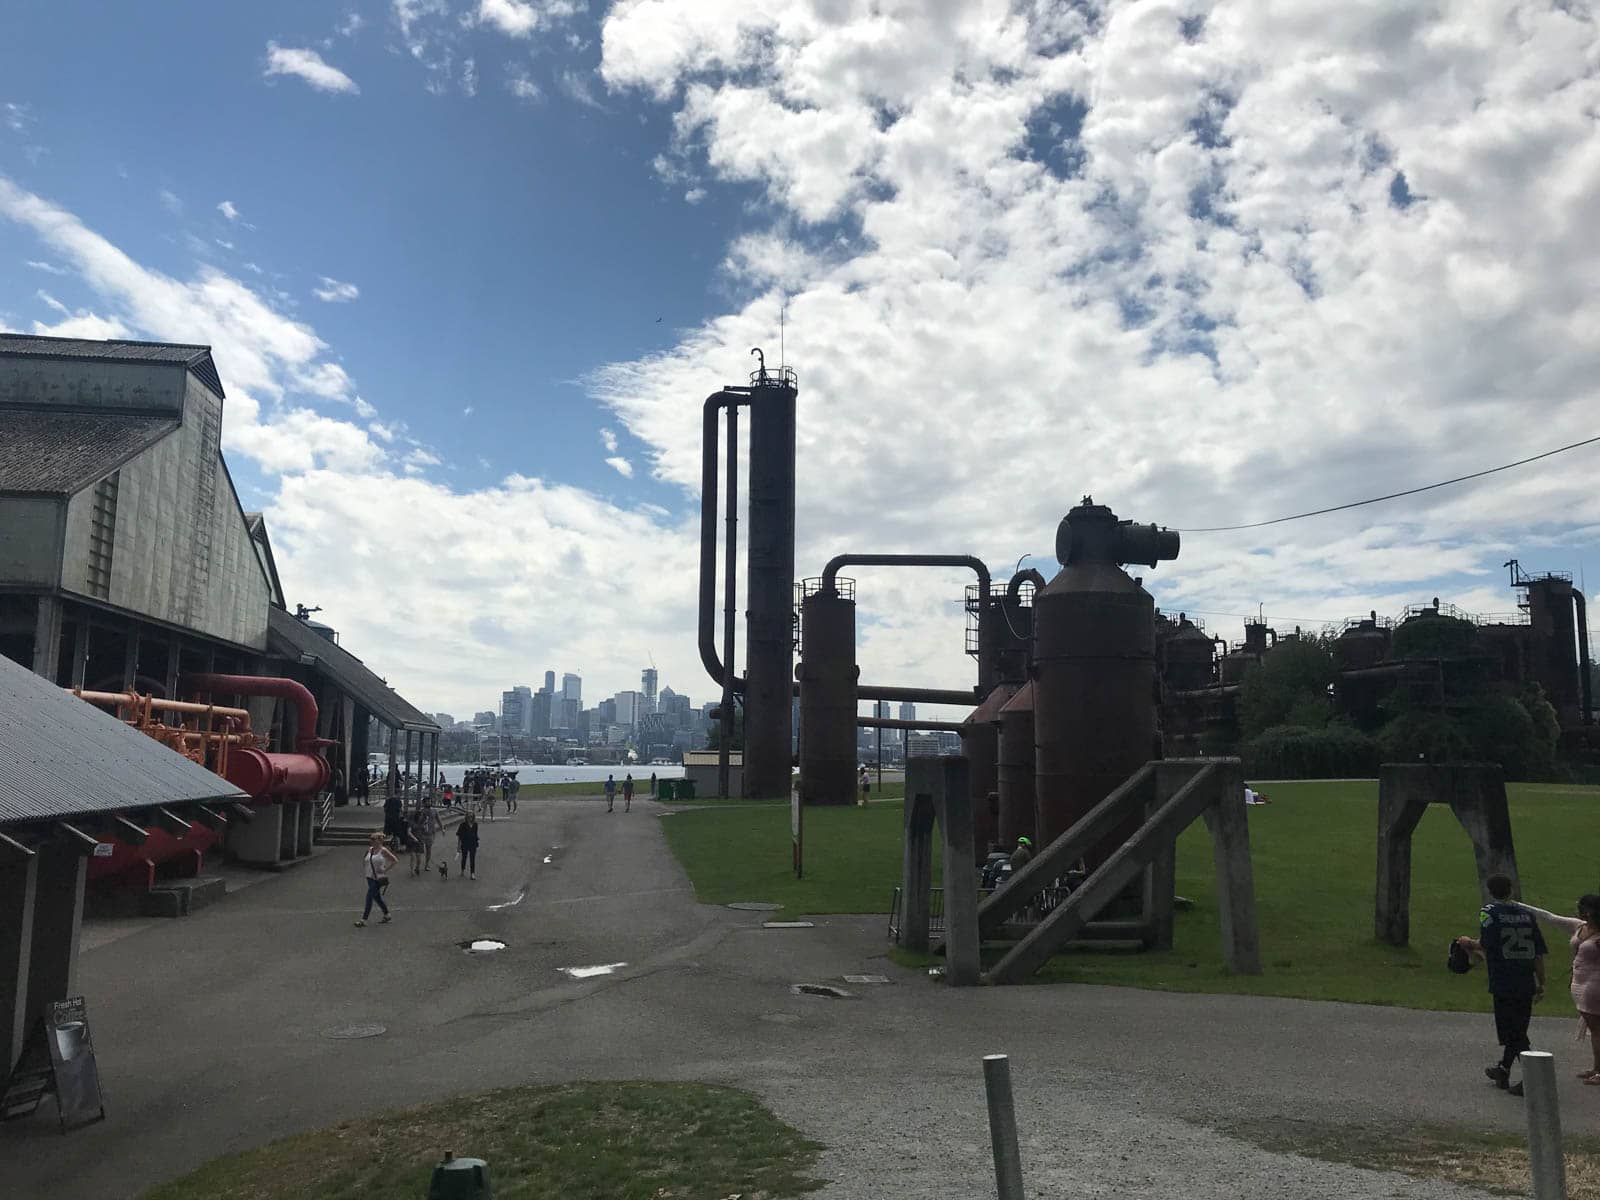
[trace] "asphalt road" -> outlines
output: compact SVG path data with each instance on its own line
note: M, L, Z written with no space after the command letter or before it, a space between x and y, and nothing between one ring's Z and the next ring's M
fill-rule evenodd
M383 1108L504 1084L586 1078L711 1080L752 1088L785 1118L830 1147L821 1163L830 1199L993 1195L980 1059L991 1051L1011 1054L1030 1197L1468 1197L1478 1192L1262 1151L1215 1129L1287 1117L1331 1125L1448 1125L1520 1131L1523 1108L1481 1080L1493 1048L1490 1018L1295 1001L1070 987L951 990L886 962L883 918L826 918L811 929L764 930L761 915L698 905L661 835L661 809L646 800L608 815L601 800L526 802L516 817L484 825L477 880L399 875L390 889L393 923L353 928L363 890L360 848L338 849L184 920L132 923L125 937L99 928L80 964L110 1118L63 1138L50 1114L0 1128L0 1176L6 1196L97 1199L127 1196L222 1153ZM1537 1020L1535 1043L1557 1051L1567 1128L1589 1129L1599 1093L1570 1084L1581 1057L1567 1021ZM841 1000L790 994L793 982L833 982L854 994ZM459 944L482 936L506 941L505 952L472 957ZM386 1027L377 1037L335 1040L327 1033L362 1023ZM618 963L615 973L577 981L560 969ZM884 973L889 985L848 985L843 975Z

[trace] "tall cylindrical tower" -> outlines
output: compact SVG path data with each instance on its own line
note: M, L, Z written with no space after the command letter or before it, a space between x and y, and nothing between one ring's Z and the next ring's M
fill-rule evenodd
M794 577L796 390L792 373L760 370L749 388L750 430L747 542L747 604L744 772L744 790L751 797L773 797L789 795L793 759L791 737L794 633L792 599Z
M1047 846L1155 754L1156 706L1153 599L1119 564L1157 562L1178 556L1178 533L1118 520L1112 510L1087 498L1064 517L1057 534L1057 556L1063 568L1034 599L1034 702L1037 832L1039 844ZM1092 857L1099 860L1129 834L1131 828L1112 835Z
M855 661L856 608L852 580L836 579L834 588L810 590L817 580L806 580L801 605L802 652L797 674L800 684L801 726L800 771L803 802L808 805L848 805L854 801L856 782L856 731L858 666Z

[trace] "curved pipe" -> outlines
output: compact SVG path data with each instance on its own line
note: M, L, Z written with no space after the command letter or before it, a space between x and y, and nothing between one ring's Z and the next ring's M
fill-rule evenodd
M317 736L318 706L310 691L303 685L292 679L206 673L186 676L184 683L190 688L213 693L266 696L282 698L295 705L297 716L296 752L304 754L315 754L324 741Z
M706 397L703 411L703 446L701 500L701 541L698 639L701 661L715 683L724 684L725 669L717 650L715 633L717 577L716 549L719 502L719 409L746 402L746 398L726 389ZM745 691L745 678L737 675L732 678L732 688L737 694ZM737 498L729 497L730 507Z
M1589 637L1586 616L1586 601L1581 591L1573 589L1580 654L1582 720L1584 724L1594 724Z
M990 592L990 576L987 566L978 558L966 555L874 554L841 554L828 561L824 569L821 587L828 592L836 589L835 581L838 571L845 566L939 566L968 567L977 574L980 584L980 601L987 602Z
M1014 602L1019 599L1021 583L1030 581L1034 583L1036 593L1043 590L1047 586L1047 582L1043 576L1037 569L1027 568L1013 575L1007 586L1005 595L1007 600Z

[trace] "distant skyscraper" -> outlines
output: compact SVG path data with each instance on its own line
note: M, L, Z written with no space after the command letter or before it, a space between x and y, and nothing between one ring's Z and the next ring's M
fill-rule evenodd
M562 696L565 701L581 701L581 689L582 681L579 675L572 673L565 673L562 678Z
M550 694L554 694L555 690L555 671L547 670L544 674L544 690Z
M516 686L512 690L502 693L501 706L501 731L506 734L526 734L532 732L533 700L531 689L525 686Z
M899 719L904 720L916 720L916 707L914 703L904 702L899 705Z
M652 667L642 670L642 693L653 702L657 699L658 691L658 672L656 668Z

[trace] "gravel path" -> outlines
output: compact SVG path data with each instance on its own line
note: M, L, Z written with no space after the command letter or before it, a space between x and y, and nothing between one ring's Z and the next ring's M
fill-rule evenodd
M1421 1124L1520 1130L1522 1107L1481 1081L1492 1032L1489 1018L1268 999L1072 987L951 990L886 962L882 918L832 918L802 930L763 930L761 914L698 905L664 843L652 803L607 815L600 800L538 801L484 828L478 880L399 877L390 889L395 922L357 930L350 925L362 892L359 848L337 850L183 921L144 923L124 937L92 936L79 965L105 1084L109 1121L62 1138L49 1118L0 1126L0 1169L16 1195L95 1199L127 1196L215 1155L351 1116L484 1087L575 1078L657 1078L730 1082L756 1090L783 1117L828 1146L820 1165L830 1200L992 1196L980 1057L995 1050L1012 1055L1029 1196L1460 1198L1482 1193L1268 1152L1214 1129L1287 1116L1333 1126ZM1579 1056L1566 1022L1538 1021L1535 1042L1554 1048L1565 1079ZM797 982L834 982L856 994L840 1001L789 993ZM1591 1097L1570 1086L1563 1100L1568 1128L1585 1127ZM324 1031L360 1021L384 1024L382 1037L330 1041ZM456 944L479 935L505 939L505 953L473 959ZM574 981L559 968L624 962L612 975ZM888 974L889 985L845 985L853 973Z

